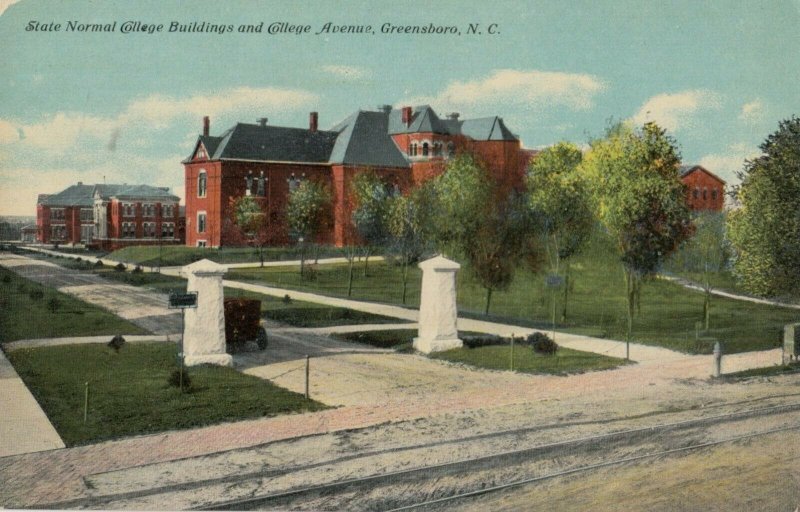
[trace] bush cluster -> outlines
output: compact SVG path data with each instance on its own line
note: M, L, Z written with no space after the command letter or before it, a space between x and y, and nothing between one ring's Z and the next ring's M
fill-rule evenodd
M527 337L526 342L532 347L533 351L540 354L553 355L556 353L559 348L555 341L545 334L540 332L535 332Z
M184 389L188 389L191 385L191 380L187 369L185 367L181 375L181 369L175 369L170 375L168 379L168 385L175 387L181 387L181 379L183 382L182 384Z

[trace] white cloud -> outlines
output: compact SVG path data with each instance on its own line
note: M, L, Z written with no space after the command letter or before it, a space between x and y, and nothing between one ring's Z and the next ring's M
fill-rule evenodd
M673 132L694 124L696 114L703 110L714 109L719 109L721 105L721 98L719 94L706 90L690 90L672 94L661 94L654 96L647 100L632 118L633 124L640 125L654 120L661 127Z
M754 123L763 120L765 113L765 105L760 99L756 99L743 105L739 114L738 118L743 121L750 123Z
M719 153L709 154L701 158L698 163L713 173L718 175L730 185L739 181L735 174L743 169L745 160L753 159L761 154L758 148L741 143L731 145L723 152Z
M142 120L158 124L167 123L182 115L197 118L207 115L213 117L238 111L255 112L285 112L306 107L318 101L318 96L307 91L267 87L263 88L238 87L211 94L199 94L184 98L179 98L163 95L152 95L132 102L121 117L124 120Z
M343 65L326 65L321 68L324 72L334 76L345 81L354 81L368 79L370 78L372 74L368 69L360 67Z
M88 138L107 138L116 125L116 121L112 119L85 115L78 113L68 113L60 112L45 121L20 126L23 139L16 138L26 145L57 152L62 152L74 146L79 139Z
M19 140L19 133L17 128L11 123L0 118L0 144L7 144L12 143Z
M508 69L500 69L483 78L466 81L453 81L441 92L433 96L421 96L406 100L401 104L429 104L442 111L449 110L492 108L499 105L522 108L535 111L554 106L566 107L572 110L587 110L592 107L594 97L606 88L606 84L594 75L534 70L523 71Z
M0 0L0 15L2 15L5 11L7 9L12 5L18 2L20 0Z

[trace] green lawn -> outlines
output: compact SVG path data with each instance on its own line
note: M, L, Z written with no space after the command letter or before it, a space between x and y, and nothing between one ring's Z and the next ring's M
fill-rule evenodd
M103 345L79 345L11 350L8 355L15 368L38 401L68 446L127 436L200 426L249 418L323 409L324 405L255 377L243 374L231 368L204 366L188 369L192 385L183 395L179 389L168 384L168 377L176 368L176 345L164 343L140 344L127 344L117 353ZM88 422L83 422L85 384L89 381Z
M516 345L514 351L513 370L522 373L551 374L563 375L610 369L626 364L624 360L587 352L573 350L561 347L554 355L547 355L537 354L529 347L522 345ZM511 347L507 345L498 345L473 348L464 347L430 354L431 358L469 365L478 368L496 370L511 370Z
M703 316L703 294L666 281L655 279L644 284L641 300L641 311L634 321L633 339L637 342L662 346L690 353L710 353L716 340L722 341L725 352L730 353L773 348L778 346L784 324L800 320L800 311L714 297L711 309L711 329L707 332L696 329ZM572 262L572 282L566 322L559 322L557 328L569 332L619 340L625 340L626 322L626 303L622 268L609 240L598 235L591 241L590 246ZM552 298L556 295L557 310L561 312L562 292L555 293L546 287L544 275L519 269L509 290L493 293L489 319L542 328L551 326ZM296 267L282 267L234 269L225 277L232 280L248 281L342 297L347 295L347 265L318 266L315 280L301 279ZM368 277L364 277L360 265L355 275L352 298L357 299L399 304L402 296L401 268L388 263L374 261L369 264ZM458 311L465 316L483 318L486 292L471 276L468 267L464 266L458 274ZM421 276L418 268L413 267L409 273L407 306L418 307Z
M800 363L793 363L789 364L745 370L738 372L723 374L720 378L724 380L734 381L754 377L766 377L787 374L800 374Z
M0 268L0 338L0 342L5 342L22 339L123 334L148 334L145 330L98 307L21 277L8 269Z
M356 324L378 324L403 322L399 319L342 308L300 301L293 299L286 301L285 299L238 289L225 287L224 292L226 297L242 297L262 300L261 309L264 318L298 327L323 327Z
M234 263L259 261L259 252L257 248L250 247L202 248L171 245L161 247L159 258L159 248L155 246L133 246L120 249L108 255L109 259L148 266L158 266L160 261L161 266L182 266L204 258L220 263ZM288 246L286 247L273 247L265 248L264 253L265 261L280 261L300 259L300 246ZM341 249L329 246L320 246L319 249L305 248L306 257L327 257L342 256Z

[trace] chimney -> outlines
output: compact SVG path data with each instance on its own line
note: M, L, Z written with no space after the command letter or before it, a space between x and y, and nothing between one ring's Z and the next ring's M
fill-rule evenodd
M448 118L452 120L457 121L460 115L458 112L451 112L453 113L448 114Z
M83 185L82 181L78 181L77 184L78 186L82 186Z
M261 127L265 127L268 121L268 119L267 117L263 117L258 119L258 122Z
M404 106L402 109L402 121L408 128L411 124L412 120L412 107L408 106Z
M318 112L310 112L309 117L309 129L312 133L317 132L318 126Z
M203 119L203 136L207 137L208 135L209 137L210 127L210 121L209 116L204 116Z
M381 105L377 108L387 114L389 114L392 110L392 106L387 104L383 104L385 105Z

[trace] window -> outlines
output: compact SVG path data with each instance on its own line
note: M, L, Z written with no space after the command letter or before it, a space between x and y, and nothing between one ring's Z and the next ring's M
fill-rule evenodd
M155 215L155 205L150 203L146 203L142 205L143 212L143 216L146 217L154 217Z
M441 142L434 142L433 145L433 152L434 156L441 156L442 154L442 150L443 146Z
M169 204L165 204L167 205L162 204L162 217L166 218L170 218L173 217L173 205Z
M131 222L122 222L122 238L135 238L135 223Z
M448 155L449 157L453 157L455 154L455 144L451 141L450 143L449 141L447 147L448 151Z
M704 188L703 191L702 196L703 200L706 200L707 198L707 188Z
M51 220L64 220L65 218L65 210L62 208L55 208L50 210L50 216Z
M122 206L123 212L123 216L128 217L134 217L135 215L134 205L131 203L124 203Z
M712 200L716 200L718 195L718 191L715 187L715 189L712 189L712 191L711 196Z
M694 199L698 199L699 197L699 188L695 187L694 191L693 192L693 197Z
M428 142L424 142L422 146L422 155L424 156L428 156L429 154L429 146Z
M205 170L200 170L198 177L197 192L197 197L206 197L207 187L207 175Z
M154 238L155 236L155 223L150 222L147 222L143 223L143 237L148 238Z
M162 238L172 238L174 235L174 223L162 223L162 227L161 234Z
M51 226L51 240L66 240L66 226L62 225Z
M417 156L418 152L418 146L416 142L412 142L409 147L409 155L412 156Z
M93 210L90 208L82 208L80 211L80 220L83 222L92 222L93 220Z
M203 247L203 248L207 246L207 242L204 240L198 240L197 243L197 247Z
M200 233L205 233L206 229L206 213L204 212L199 212L197 216L197 232Z

